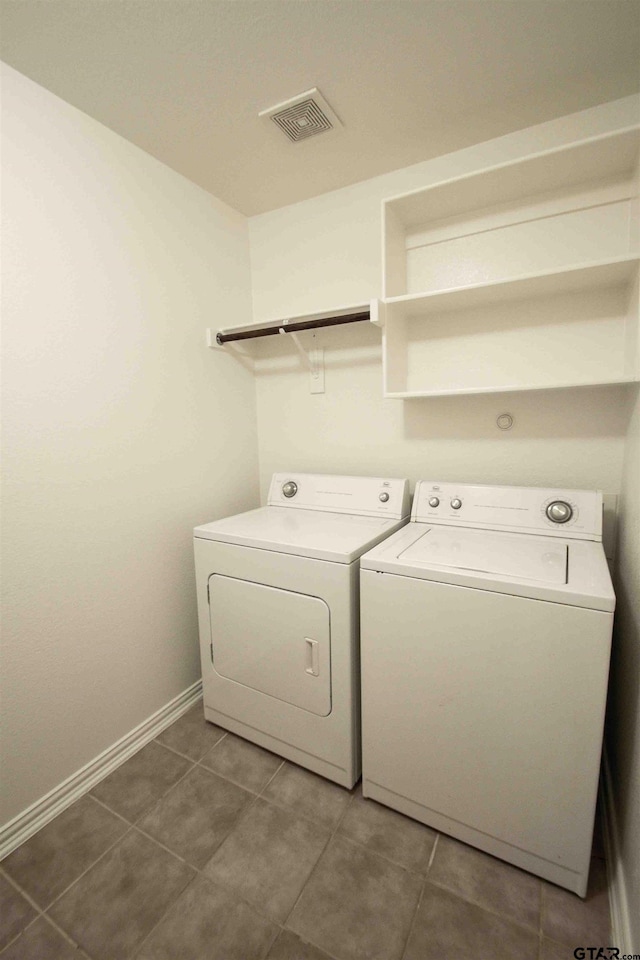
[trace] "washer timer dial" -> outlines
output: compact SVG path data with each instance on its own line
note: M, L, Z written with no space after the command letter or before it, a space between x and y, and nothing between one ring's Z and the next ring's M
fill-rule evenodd
M294 481L290 480L285 483L282 488L282 493L286 498L290 498L294 497L298 489L297 485Z
M562 524L567 522L573 517L573 510L570 504L565 501L557 500L550 502L546 508L546 515L548 519L555 523Z

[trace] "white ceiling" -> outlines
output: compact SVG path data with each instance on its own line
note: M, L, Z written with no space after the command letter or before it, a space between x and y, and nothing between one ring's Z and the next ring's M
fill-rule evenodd
M0 54L5 61L247 215L279 207L514 130L640 90L640 0L0 0L2 27ZM293 145L274 125L258 118L258 111L317 86L343 122L343 128Z

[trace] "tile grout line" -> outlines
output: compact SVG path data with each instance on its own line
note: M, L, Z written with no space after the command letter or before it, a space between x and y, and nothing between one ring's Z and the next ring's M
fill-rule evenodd
M498 918L510 922L519 928L528 932L535 930L539 938L543 935L542 926L542 899L544 886L540 878L534 877L539 884L538 911L538 920L536 928L519 922L509 915L500 913L496 910L468 897L433 879L429 875L436 853L436 849L442 833L438 833L430 859L425 880L425 888L427 882L439 889L444 890L452 895L465 902L469 903Z
M137 956L145 944L175 906L191 885L201 878L233 894L243 903L259 916L277 926L277 922L261 911L252 903L246 900L232 887L212 879L204 872L207 865L226 841L233 830L237 827L257 801L260 795L247 790L251 795L251 799L240 813L238 818L211 856L203 868L196 867L167 847L160 841L148 834L137 825L133 826L138 832L173 856L177 858L196 873L165 910L137 947L133 957ZM203 766L202 768L208 772L214 772ZM233 781L227 780L237 786ZM278 770L283 765L279 764Z
M336 835L338 830L344 819L355 797L355 790L357 784L352 789L351 795L340 817L339 817L333 830L329 835L313 867L303 885L294 903L283 921L283 929L287 929L294 933L296 932L285 926L293 913L303 894L317 869L319 864L329 845ZM313 941L308 941L319 949L323 949L318 944L314 944Z
M232 887L214 880L204 872L207 865L226 841L230 833L238 826L261 795L244 787L245 791L251 795L251 799L240 813L238 818L211 856L203 868L196 867L167 847L160 841L148 834L137 824L131 827L173 856L177 858L196 873L165 910L137 947L134 956L138 955L145 944L175 906L178 901L191 885L201 878L231 893L263 919L268 921L278 927L279 925L271 917L257 909L254 904L246 900ZM199 761L194 761L192 766L201 766L206 772L221 776L205 766ZM276 770L262 789L264 790L282 767L285 761L283 759ZM220 778L237 786L241 786L225 777ZM211 749L213 750L225 737L223 736ZM270 950L276 937L269 945Z
M133 957L137 956L154 932L166 918L178 901L197 880L201 879L231 894L259 917L280 929L278 922L240 894L237 889L223 882L213 879L205 873L205 868L213 857L226 841L229 835L241 821L245 815L255 804L259 797L255 794L240 815L236 822L216 849L203 868L199 868L194 866L137 827L133 828L177 858L194 871L195 875L165 910L161 916L137 947ZM275 941L275 937L269 946L269 950Z
M279 930L285 932L292 932L285 925L311 878L321 858L332 840L337 835L340 828L356 795L353 791L333 829L329 834L327 840L289 913L281 923L265 912L257 905L244 897L237 889L218 880L213 880L205 871L206 865L201 868L194 866L168 847L142 829L138 822L132 826L138 832L195 871L196 875L190 883L200 877L226 890L251 909L254 913L273 925ZM216 849L207 863L211 860L222 847L232 831L236 829L256 803L258 799L283 811L301 818L318 826L317 821L295 809L282 803L275 799L264 795L272 782L280 772L287 761L283 758L277 768L261 789L259 793L255 793L245 786L207 767L201 761L195 761L194 765L202 766L204 770L217 776L224 780L237 786L252 794L252 799L242 811L237 821ZM346 842L408 873L420 877L422 883L420 901L427 877L415 872L381 854L373 851L364 844L344 836ZM175 905L174 900L138 947L138 951ZM439 834L436 838L429 863L429 867L434 856ZM190 884L181 891L179 897L183 894ZM319 945L312 944L322 950ZM185 776L191 771L186 771ZM167 793L171 792L172 786ZM273 945L274 939L269 948Z
M341 838L347 843L411 875L418 877L421 881L420 893L413 914L407 937L403 945L403 955L406 948L424 892L427 881L427 874L422 875L392 860L377 852L370 849L367 845L342 834ZM289 913L283 922L282 929L287 932L296 933L293 929L285 926L312 878L328 846L337 835L351 805L354 801L356 794L353 792L333 831L329 837ZM428 872L435 854L439 834L437 834L427 869ZM310 940L306 941L326 954L326 948ZM330 960L340 960L331 955L327 954Z
M205 756L216 748L228 735L230 731L224 731L223 735L210 747L207 748L200 758L195 759L171 746L165 744L158 740L150 741L158 744L158 745L184 759L188 760L194 764L199 764Z
M161 841L154 837L136 824L132 825L132 830L151 842L194 871L199 872L198 869L191 864L182 856L169 848Z
M76 950L80 950L85 956L89 956L86 950L66 931L52 918L46 914L41 915L62 935L64 939L68 941Z
M201 761L210 751L206 751L200 759L196 760L155 740L151 741L191 764L180 777L172 784L146 809L133 821L129 820L107 803L94 796L90 790L86 796L126 825L125 831L76 877L43 909L4 869L0 868L0 872L10 884L29 904L36 911L36 915L0 952L0 956L13 944L39 919L44 919L55 929L76 949L83 950L89 956L82 946L69 935L53 918L48 911L53 907L91 870L110 852L134 830L195 872L194 875L162 914L158 921L137 948L136 953L141 949L143 944L165 917L188 887L201 875L212 882L202 870L196 867L138 826L139 822L162 802L193 770L197 766L243 789L251 795L251 799L239 817L238 823L255 803L258 798L281 769L285 761L282 760L259 794L207 768ZM215 749L228 735L226 731L211 749ZM273 919L256 911L260 915L274 924ZM255 910L255 906L244 900L250 908Z
M529 926L515 919L511 916L506 914L500 913L495 909L468 897L435 880L431 879L427 876L424 883L428 883L440 890L442 890L462 901L476 907L489 914L497 918L512 924L519 929L529 933L533 933L538 937L540 932L538 927Z
M256 905L242 897L236 889L209 877L203 870L225 843L230 835L260 800L317 825L318 821L274 798L265 796L266 791L288 761L282 757L276 769L259 791L255 791L223 774L206 766L203 761L211 753L229 736L226 730L219 739L196 760L157 740L151 741L190 764L184 773L173 783L133 822L88 791L86 795L95 803L110 813L126 826L124 832L111 844L45 908L40 907L0 865L0 873L36 912L36 916L0 951L0 956L40 919L51 925L63 938L79 950L84 950L67 932L54 921L48 912L88 873L134 830L195 873L163 912L157 922L135 949L133 956L137 956L153 933L192 884L201 878L230 892L256 914L275 927L276 933L265 954L270 951L281 932L296 933L286 925L315 873L330 843L336 838L356 796L353 791L347 802L289 912L281 923L260 910ZM193 771L196 766L245 791L251 798L231 828L202 869L196 867L137 825L174 791ZM403 948L403 957L413 931L419 909L429 885L445 891L464 902L470 903L483 911L531 934L534 928L445 886L429 877L441 836L437 833L422 884L417 903ZM546 900L544 883L540 882L539 893L539 910L537 927L539 960L543 956L544 939L563 947L568 945L545 935L544 916ZM359 842L345 835L341 835L346 842L410 874L417 875L414 871ZM312 944L325 953L324 947Z
M126 824L128 828L129 827L133 826L132 822L109 806L108 804L89 793L85 795L91 800Z
M258 796L266 800L266 799L263 795L269 786L281 771L284 765L287 761L283 758L281 758L281 761L277 768L262 788L258 794Z
M128 829L111 844L84 870L43 910L43 914L49 916L48 912L53 906L57 904L62 897L77 883L118 845L122 841L127 837L134 828L133 825L129 825Z
M30 921L0 950L0 957L5 954L5 952L23 936L25 932L29 929L39 920L43 919L43 914L40 913Z
M419 910L425 894L429 872L434 859L436 850L441 833L437 833L430 856L426 871L409 927L402 949L401 958L404 958L415 926Z
M175 906L180 899L186 892L196 881L200 875L197 871L196 875L192 877L180 890L176 896L166 908L156 922L138 944L134 947L134 952L130 954L130 960L134 960L140 953L149 939Z
M543 953L544 940L543 925L543 894L544 888L541 882L539 893L539 906L538 929L538 960L544 960Z
M540 919L540 929L541 957L542 955L542 945L544 939L548 940L555 944L559 945L568 949L572 949L575 945L574 943L568 944L556 939L545 932L544 925L544 916L546 905L546 889L545 882L541 880L541 896Z
M228 838L229 834L235 829L248 813L250 809L254 806L257 799L261 799L265 802L274 806L281 810L288 812L292 812L303 819L317 826L318 822L311 817L290 806L283 803L272 797L268 797L264 795L270 784L275 779L282 769L285 764L290 763L295 767L300 765L286 759L282 758L277 768L261 789L257 792L233 779L205 765L203 761L206 756L215 750L229 734L226 730L222 737L208 750L198 760L194 760L190 757L173 748L161 743L159 745L181 757L190 761L192 765L178 781L174 784L143 814L132 824L138 831L148 839L156 843L160 846L167 852L175 856L187 865L209 879L204 872L204 868L199 868L195 867L190 863L142 829L138 825L143 816L149 813L177 787L188 775L193 770L194 766L199 766L207 772L219 777L224 780L244 790L253 795L252 801L242 810L239 818L212 855L211 859L224 844ZM419 876L423 879L423 887L435 855L437 845L440 834L437 833L434 845L427 868L427 872L423 875L416 871L411 870L404 865L376 851L372 851L367 845L349 837L343 838L355 846L379 858L392 865L404 870L409 873ZM355 797L355 791L360 780L350 789L351 795L341 815L321 852L319 857L301 891L299 897L310 879L320 859L324 853L328 845L337 833L346 815L349 808ZM250 906L256 909L254 905L249 901L244 901ZM262 914L272 922L276 922L266 914ZM339 784L335 784L343 789L348 790L348 789ZM225 886L225 889L234 890L235 888ZM112 810L106 804L102 804L108 808L106 809ZM290 912L292 912L296 905L295 903ZM279 757L278 753L272 756ZM308 768L300 767L304 770ZM282 929L288 929L283 926ZM332 783L329 779L327 782Z
M261 954L259 960L267 960L268 955L273 947L281 932L281 928L279 924L275 924L275 931L273 936L268 944Z
M191 766L173 783L158 797L132 821L128 821L134 827L143 819L156 809L158 805L164 801L189 775L193 770L196 764L191 760Z
M134 831L141 835L194 871L194 875L179 892L171 903L163 912L157 922L136 948L134 956L138 954L146 940L163 920L188 887L200 876L200 871L138 826L139 822L162 802L193 770L200 762L162 743L155 737L152 742L173 754L188 761L190 765L180 777L170 786L144 811L132 822L101 800L89 793L89 797L127 824L128 828L122 836L112 845L85 871L50 904L47 910L52 906L120 841ZM226 736L226 731L211 749L215 748ZM79 949L84 949L78 944ZM52 922L50 918L47 914L47 918Z
M535 928L515 919L512 915L505 914L467 897L431 879L429 875L437 850L440 835L438 831L423 880L422 887L408 936L404 946L405 950L414 925L418 910L424 896L427 882L466 902L472 904L487 913L510 923L526 932L531 933ZM330 842L335 838L351 804L355 795L353 793L333 831L329 837L291 910L280 926L283 931L291 929L285 926L314 873ZM272 804L282 810L292 812L306 820L317 825L317 821L310 817L272 797L268 797L264 795L269 785L278 774L285 763L290 762L283 758L279 766L269 780L256 795L256 799L261 799L268 803ZM415 871L410 870L405 866L376 851L372 851L367 845L345 835L344 839L361 849L380 858L390 864L415 875ZM540 894L537 930L541 952L543 940L546 936L543 927L543 907L544 885L540 882ZM246 790L250 789L226 776L205 766L202 762L206 754L196 762L205 769ZM253 903L240 898L247 905L273 923L278 923L267 915L260 912ZM255 802L255 800L243 811L241 820ZM210 753L228 735L226 734L212 747ZM223 886L239 896L235 888ZM220 846L224 844L226 837Z
M269 779L267 785L262 787L258 790L253 789L228 776L225 775L207 766L203 762L198 762L194 765L201 767L201 769L240 788L256 797L261 797L263 792L274 777L279 771L283 763L280 764L275 772Z
M412 917L408 932L402 950L401 958L405 956L416 922L419 910L425 895L429 872L434 861L441 833L437 832L434 843L432 848L418 899Z
M0 869L0 874L30 905L36 911L36 915L17 933L15 937L0 950L0 957L13 944L31 928L38 920L44 920L52 926L76 949L80 949L79 944L50 917L46 914L46 910L40 907L36 902L4 869Z
M36 902L26 890L22 888L20 884L9 875L4 869L0 869L0 873L14 889L24 897L31 906L35 909L38 914L42 914L44 911Z
M250 793L251 799L241 811L237 820L229 830L224 838L202 868L196 867L167 847L160 841L148 834L139 826L133 826L138 832L178 859L191 869L195 871L195 875L167 907L137 947L133 957L137 956L145 944L175 906L178 901L185 893L193 883L202 878L211 883L216 884L204 871L209 862L226 841L229 835L244 818L247 813L255 804L259 795L249 791L245 791ZM233 888L219 882L218 887L232 892ZM238 897L255 911L255 907L242 898ZM210 773L215 773L203 765L202 769ZM231 783L235 786L240 786L227 778L221 777ZM196 761L193 766L201 766L200 762ZM265 919L271 919L262 914L258 914ZM223 736L218 743L225 738ZM216 743L212 749L215 749Z
M251 802L241 813L239 818L203 868L193 868L207 881L231 893L260 917L273 924L281 930L287 932L287 928L283 925L287 918L281 923L252 901L245 898L238 889L219 880L209 877L205 871L206 867L226 841L233 830L237 827L257 801L261 800L268 805L298 817L317 826L317 822L301 813L290 806L285 805L263 795L285 764L290 762L283 758L278 768L263 787L260 793L254 795ZM325 845L319 855L318 861L340 825L353 798L351 796L333 831L329 836ZM311 873L304 884L303 890L310 878ZM336 960L328 955L330 960Z
M8 943L0 951L0 957L6 954L11 947L17 943L20 939L37 921L42 920L47 924L54 928L59 935L76 951L78 951L78 956L79 960L87 959L85 960L92 960L84 949L74 940L57 924L44 914L40 914L31 921Z
M437 832L433 848L430 856L425 875L425 881L428 876L435 858L436 852L440 837L440 833Z
M162 744L158 744L156 740L153 740L144 746L148 746L153 743L186 760L190 763L190 767L175 781L171 784L157 797L152 802L147 809L146 807L134 820L129 819L116 810L105 801L98 798L90 790L86 795L132 827L141 819L149 813L180 783L184 780L193 769L197 762L167 747ZM114 773L126 765L123 764L111 773ZM109 778L107 775L101 783L105 782ZM94 785L99 787L99 784Z
M72 938L70 934L49 914L49 910L58 903L61 898L95 866L121 841L135 828L126 820L128 828L111 844L56 897L44 908L35 905L39 915L20 932L19 937L38 919L43 918L70 942L75 948L83 951L85 955L90 956L82 945ZM2 872L17 890L31 902L33 901L4 870ZM12 942L13 943L19 938L15 938ZM2 953L8 948L4 947Z

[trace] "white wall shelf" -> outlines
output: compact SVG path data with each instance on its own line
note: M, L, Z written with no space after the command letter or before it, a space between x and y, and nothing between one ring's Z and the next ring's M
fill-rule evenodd
M386 201L383 205L385 299L379 309L384 326L383 349L384 395L390 398L546 389L629 382L639 379L638 308L639 241L638 186L640 131L634 128L525 158Z

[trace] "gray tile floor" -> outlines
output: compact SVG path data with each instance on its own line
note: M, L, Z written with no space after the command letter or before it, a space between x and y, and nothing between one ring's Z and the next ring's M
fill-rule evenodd
M584 900L363 798L359 787L349 792L204 721L200 703L8 857L0 865L0 956L5 960L241 960L561 960L572 957L575 946L605 946L611 942L604 856L596 839L589 896Z

